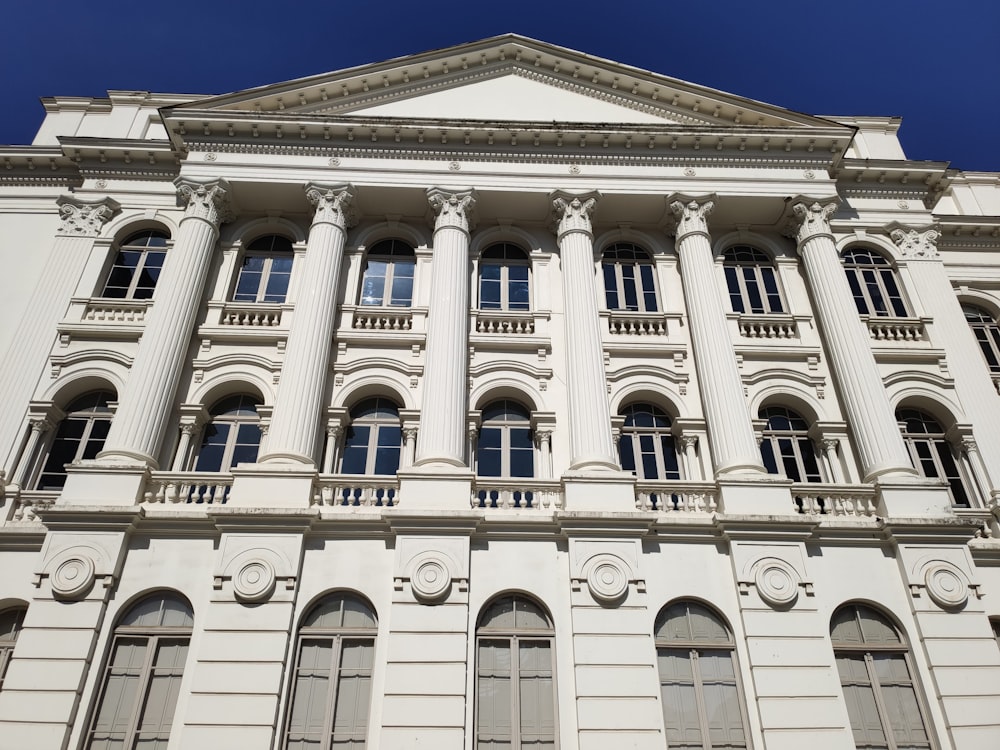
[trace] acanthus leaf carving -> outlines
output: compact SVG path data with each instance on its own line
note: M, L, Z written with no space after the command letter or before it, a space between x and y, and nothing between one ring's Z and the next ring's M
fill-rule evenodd
M343 229L353 226L357 221L357 215L355 211L353 202L355 191L352 185L348 184L329 185L316 183L308 183L305 188L307 198L315 208L313 224L328 223Z
M471 190L465 191L449 191L436 188L431 188L427 193L430 206L436 215L435 224L435 231L445 228L454 228L468 233L473 219L473 214L476 203L475 192Z
M823 235L832 236L832 230L830 224L830 217L838 210L839 198L826 198L818 199L801 197L794 200L791 207L795 220L790 228L790 235L794 237L800 245L813 237Z
M596 206L599 195L595 193L590 193L582 195L574 195L558 193L553 198L552 203L557 222L556 232L558 239L570 232L583 232L592 236L593 232L591 217L593 211Z
M937 229L931 228L922 230L913 228L899 227L890 232L890 236L904 257L920 259L935 259L939 257L936 245L937 240L941 235Z
M60 234L75 236L98 236L104 225L120 210L120 204L112 199L106 198L95 202L83 201L71 196L60 196L56 201L59 208L61 223L59 230Z
M185 218L199 218L211 224L217 228L222 224L234 218L229 199L230 192L227 184L223 179L210 182L197 182L192 180L180 179L176 181L179 204L185 205Z
M674 196L672 200L668 201L669 207L676 218L674 233L678 242L692 234L702 234L709 237L708 224L708 217L714 209L715 205L714 197L704 197L698 198L686 196Z

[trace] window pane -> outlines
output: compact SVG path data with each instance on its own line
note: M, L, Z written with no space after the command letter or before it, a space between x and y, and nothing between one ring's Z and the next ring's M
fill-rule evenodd
M290 713L288 737L295 747L311 747L322 740L325 721L332 661L333 645L332 640L303 639L300 645L299 660L295 674Z
M341 472L345 474L365 474L367 470L367 460L371 427L352 425L347 428L346 440L342 460Z
M729 292L730 301L733 311L741 313L745 312L745 309L738 279L737 274L738 269L734 267L725 267L724 272Z
M616 274L615 273L615 265L606 263L602 265L606 297L606 305L609 310L615 310L619 309Z
M412 295L413 279L412 275L404 275L400 273L396 273L393 280L392 293L390 304L394 306L409 306L411 303ZM400 271L398 263L396 269Z
M633 437L628 435L622 435L619 441L619 452L620 462L623 470L635 473L636 467L632 443Z
M508 747L512 734L512 705L510 644L508 640L491 640L480 640L477 658L478 668L476 705L477 711L477 738L481 747Z

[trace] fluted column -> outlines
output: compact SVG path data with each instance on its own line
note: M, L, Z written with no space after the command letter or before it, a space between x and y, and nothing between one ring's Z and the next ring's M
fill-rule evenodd
M284 362L269 429L266 453L259 458L259 463L287 462L311 465L315 462L317 436L332 343L339 279L347 228L354 221L350 209L354 193L351 186L310 184L306 186L306 196L316 208L300 276L303 280L286 346Z
M799 198L791 206L799 222L796 237L831 366L853 435L865 482L880 477L915 476L893 411L877 368L867 330L861 324L833 237L828 218L836 211L837 199L813 199Z
M712 199L678 196L668 204L677 219L676 242L699 389L708 429L708 437L714 459L716 475L765 472L763 467L728 328L719 279L715 271L707 219L715 205Z
M103 450L97 457L102 462L140 463L156 467L156 456L160 448L186 358L187 349L197 316L220 224L228 219L227 184L221 180L204 183L181 179L177 182L179 200L187 204L185 214L181 220L173 248L167 254L158 282L153 304L148 313L143 334Z
M595 274L593 238L591 215L599 196L595 193L577 196L559 192L553 194L553 206L558 220L556 229L561 261L567 364L567 384L570 426L571 470L619 471L614 448L607 391Z
M469 275L468 264L470 215L475 207L474 191L454 192L434 188L428 191L428 199L436 215L433 249L431 296L428 312L423 393L416 454L415 467L447 466L458 467L465 466L465 422L467 414L468 366Z

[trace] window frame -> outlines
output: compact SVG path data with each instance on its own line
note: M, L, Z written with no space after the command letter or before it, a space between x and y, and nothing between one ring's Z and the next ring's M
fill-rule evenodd
M0 618L12 617L9 635L0 631L0 691L2 689L7 669L10 663L20 632L23 628L23 624L28 608L24 605L14 605L3 609L0 613Z
M258 237L248 244L240 257L240 264L229 302L241 304L284 304L287 298L295 263L294 244L292 240L282 234L268 234ZM245 273L248 275L260 273L253 299L240 299L240 287ZM286 276L284 290L280 295L281 299L268 299L268 289L272 276L276 278L282 275ZM247 262L253 258L263 258L263 267L258 271L247 271ZM289 260L288 273L273 270L275 259ZM275 245L278 240L288 245L277 249ZM269 247L264 247L265 242L269 243Z
M616 242L606 246L602 252L600 265L603 282L605 307L611 312L636 313L657 313L661 311L657 278L657 268L652 254L640 246L630 242ZM635 309L629 307L627 300L630 285L636 300ZM646 289L641 268L648 268L650 289ZM625 266L633 268L632 277L628 278L624 270ZM619 257L618 253L631 253L633 258ZM652 296L652 307L647 302L647 296ZM613 279L614 289L609 288ZM616 301L612 305L612 293Z
M639 482L649 482L679 480L684 478L683 464L673 433L673 421L667 412L648 402L630 402L619 409L619 416L625 420L620 429L618 443L618 454L619 464L624 471L632 471ZM665 420L667 425L656 425L648 426L629 424L629 420L636 418L635 410L630 415L627 411L642 409L655 420ZM646 465L642 458L647 455L652 455L657 474L654 478L646 476ZM627 443L630 447L634 468L629 470L626 466L624 448ZM651 454L642 449L642 436L651 436L653 450ZM673 461L673 470L668 465L668 451Z
M531 423L531 410L515 399L509 398L499 398L491 401L483 407L482 412L502 403L508 405L501 417L484 419L480 424L476 448L475 463L477 476L507 480L536 478L538 471L534 430ZM512 475L510 472L514 450L527 452L523 447L513 448L512 434L514 430L527 429L530 446L531 473L527 475ZM500 474L482 474L480 470L482 452L485 450L495 450L499 452ZM483 435L488 431L497 431L499 435L499 447L483 447ZM518 418L512 419L511 414L516 414Z
M725 278L731 307L733 311L742 315L782 315L786 313L779 273L773 259L764 251L754 246L745 244L736 244L725 249L722 254L723 274ZM768 291L768 280L773 286L775 291ZM754 305L753 301L755 294L760 305ZM749 257L737 257L742 253Z
M760 445L762 461L769 474L780 476L784 476L796 483L824 483L822 462L816 452L816 446L809 434L809 422L797 412L783 404L769 404L761 407L758 413L760 419L765 420L766 424L761 432L761 441ZM793 426L786 429L772 428L772 419L786 418ZM811 473L806 463L806 456L811 457L815 471ZM794 475L788 472L789 460L793 461ZM792 450L787 454L782 448L783 441ZM773 463L775 471L771 471L769 463ZM795 421L802 423L800 427L794 426ZM771 460L767 461L769 451ZM779 409L785 413L779 414Z
M989 310L979 305L969 302L961 302L961 308L964 316L978 344L988 369L992 375L1000 375L1000 322Z
M867 315L871 317L906 318L911 317L910 309L905 296L894 264L880 252L866 246L850 245L840 253L841 262L859 315ZM867 255L867 259L859 260L860 255Z
M139 301L152 299L171 241L170 235L165 231L153 228L138 231L128 236L124 241L114 246L115 256L109 269L100 295L100 299L115 299L127 301ZM109 286L118 268L125 269L129 275L128 286ZM138 253L139 257L135 267L130 267L124 263L119 263L127 252ZM157 270L151 284L140 284L143 274L148 273L153 267ZM150 266L149 262L155 256L160 256L158 266ZM148 295L135 296L138 289L149 289ZM125 289L123 294L109 294L109 289ZM146 239L145 244L132 244L139 238ZM163 240L162 244L150 244L150 240Z
M972 507L973 485L965 469L961 448L948 439L947 432L934 415L927 411L910 406L898 406L895 412L901 435L912 464L920 476L931 479L943 479L947 482L948 490L954 506L967 508ZM925 427L934 426L937 431L915 432L909 431L909 421L918 418ZM933 475L927 473L928 461L935 471ZM921 455L921 446L926 447L926 455ZM947 464L954 468L954 473L950 475Z
M240 427L253 424L257 429L258 437L254 461L259 453L263 435L260 424L260 416L257 410L263 404L259 398L249 393L240 393L224 397L217 401L210 412L209 418L202 428L202 434L198 449L194 454L192 471L211 473L229 473L235 466L233 456L238 446L250 444L239 444ZM220 462L219 468L203 468L199 466L203 451L210 436L208 430L216 425L226 425L228 430ZM239 399L236 407L237 413L218 413L226 403ZM237 412L249 401L254 408L254 418Z
M403 443L402 421L399 416L399 406L391 399L384 396L377 396L359 401L351 411L351 418L344 431L343 446L339 454L338 473L356 476L392 476L398 472L402 459ZM351 435L355 426L369 428L366 446L366 463L364 473L345 472L344 464L351 446ZM391 473L375 473L379 460L380 449L387 449L391 446L379 446L379 437L385 428L396 428L400 434L400 440L396 449L396 468ZM378 416L372 417L364 416L355 418L354 414L373 402L375 411L380 410L380 401L390 405L395 413L395 419Z
M65 466L75 464L82 460L95 457L102 450L114 416L114 410L108 405L117 399L115 392L108 389L97 389L80 395L68 404L66 411L53 430L37 463L38 468L30 486L37 491L60 490L64 487L67 475ZM63 462L57 466L49 465L60 443L68 444L75 441L76 445L72 460ZM63 433L69 429L69 425L78 422L84 422L82 434L78 438ZM99 402L92 407L81 408L76 405L95 396ZM57 483L46 482L46 477L62 477ZM105 434L92 437L95 429L105 429ZM98 428L98 424L107 426Z
M488 246L479 255L477 269L477 290L478 310L487 313L529 313L532 309L532 296L531 292L532 270L530 254L518 245L508 242L498 242ZM499 301L496 306L486 307L483 301L483 290L484 282L495 282L499 285ZM511 290L514 284L524 284L527 298L522 307L511 307ZM499 280L484 279L483 270L486 266L499 267ZM523 281L519 279L510 280L510 270L513 267L526 269L526 277ZM488 257L488 254L497 250L503 253L503 258ZM508 257L515 253L518 257Z
M379 308L387 310L403 310L412 308L416 282L416 250L408 243L396 237L378 241L366 250L361 271L357 305L364 308ZM369 267L372 259L386 264L386 272L383 278L381 295L378 302L370 301L366 302L365 291L366 282L369 277ZM410 294L405 303L393 304L392 299L394 283L399 278L396 272L397 266L409 265L412 269L410 277ZM387 251L379 252L386 247ZM385 290L389 290L388 296Z
M480 689L480 681L483 676L483 667L480 656L481 643L491 641L507 643L511 657L509 673L510 721L509 750L522 750L523 731L520 708L521 674L520 655L520 644L527 642L545 643L549 654L549 678L552 688L551 704L552 708L552 731L550 747L559 748L559 715L555 626L546 608L533 598L516 592L512 592L489 599L482 607L476 623L474 643L474 675L473 750L481 748L480 722L483 699ZM483 623L491 608L507 599L511 599L514 616L514 626L510 628L491 628ZM542 630L516 626L517 602L530 605L544 617L547 627ZM497 740L490 739L491 744Z

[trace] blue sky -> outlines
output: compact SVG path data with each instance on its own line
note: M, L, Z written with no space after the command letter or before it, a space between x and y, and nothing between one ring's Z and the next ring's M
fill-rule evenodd
M563 0L559 2L497 3L382 0L367 4L305 0L224 2L220 1L140 3L112 0L90 5L63 0L10 1L4 11L5 39L0 48L0 144L29 143L44 114L38 97L50 95L101 96L108 89L201 93L223 93L513 32L795 110L820 115L897 115L903 117L901 139L909 159L945 160L962 169L1000 171L1000 5L988 0L879 0L712 2Z

